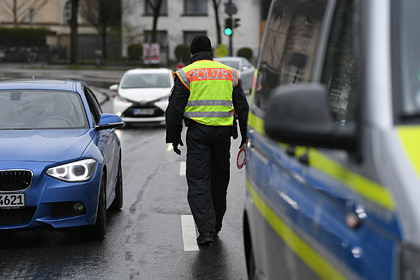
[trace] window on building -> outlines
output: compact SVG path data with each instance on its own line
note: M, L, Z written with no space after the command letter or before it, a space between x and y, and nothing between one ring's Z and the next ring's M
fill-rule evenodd
M149 0L154 3L155 6L153 8L149 3L149 1L144 1L145 3L145 15L153 15L154 13L154 8L159 2L161 3L159 15L167 15L168 13L168 9L167 0Z
M207 5L208 1L206 0L184 0L184 14L189 15L207 15Z
M161 47L165 47L168 46L167 36L167 32L165 31L157 31L156 38L156 42L159 43ZM152 31L148 30L145 31L144 43L148 43L151 42L152 44Z
M69 1L65 4L64 11L64 24L70 24L71 20L71 10L72 6L71 1Z
M207 31L184 31L183 33L183 37L184 43L185 45L190 46L191 43L193 39L196 35L207 35L206 32Z

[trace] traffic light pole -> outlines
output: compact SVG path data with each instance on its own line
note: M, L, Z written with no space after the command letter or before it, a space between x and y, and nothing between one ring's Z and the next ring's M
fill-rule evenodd
M233 39L232 39L234 31L233 33L233 31L234 27L233 29L233 18L231 14L230 18L232 23L232 33L229 37L229 56L231 56L232 58L233 54ZM232 0L229 1L232 2Z
M232 15L237 13L237 9L236 5L231 0L228 1L230 2L224 3L225 7L225 13L229 15L229 17L225 19L225 34L229 36L229 55L233 57L234 52L233 51L233 29L235 28L236 22L236 20L234 24L234 20L232 16Z

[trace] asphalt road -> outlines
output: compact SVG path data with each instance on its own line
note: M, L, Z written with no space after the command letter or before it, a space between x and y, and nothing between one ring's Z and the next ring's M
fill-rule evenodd
M165 133L164 126L134 126L129 128L116 130L122 142L123 156L124 205L122 211L116 213L110 212L106 238L101 241L83 240L76 232L55 232L43 231L10 233L0 231L0 279L231 279L246 279L246 272L242 234L242 214L245 195L245 169L238 170L236 166L236 157L240 140L233 140L231 154L231 181L228 191L228 207L220 237L215 241L213 246L199 247L195 245L196 230L187 225L192 218L187 201L187 188L185 176L185 147L181 147L182 156L176 155L164 141ZM97 92L104 97L102 105L104 112L111 112L111 98L108 97L106 88L97 87Z

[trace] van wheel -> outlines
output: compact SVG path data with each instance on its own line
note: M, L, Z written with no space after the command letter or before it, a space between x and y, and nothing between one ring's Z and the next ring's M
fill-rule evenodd
M114 211L118 211L122 208L123 204L123 181L122 174L121 159L121 155L120 158L118 170L117 181L115 191L116 195L115 198L110 207L110 209Z
M248 279L250 280L254 280L258 279L257 273L256 272L256 268L254 254L251 246L250 248L248 262L247 261L248 267Z
M96 221L94 225L86 226L80 230L80 234L83 238L94 239L103 239L105 235L106 231L107 216L106 207L106 196L105 189L106 181L105 176L103 176L101 182L100 192L99 197L97 214Z

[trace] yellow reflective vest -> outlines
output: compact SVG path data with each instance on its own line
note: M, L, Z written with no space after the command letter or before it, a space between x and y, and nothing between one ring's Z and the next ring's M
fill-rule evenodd
M237 70L229 67L219 62L211 60L199 60L175 72L174 75L178 76L182 83L190 90L190 95L185 110L184 116L204 125L215 126L232 126L233 122L233 107L232 98L233 88L237 85L239 80Z

